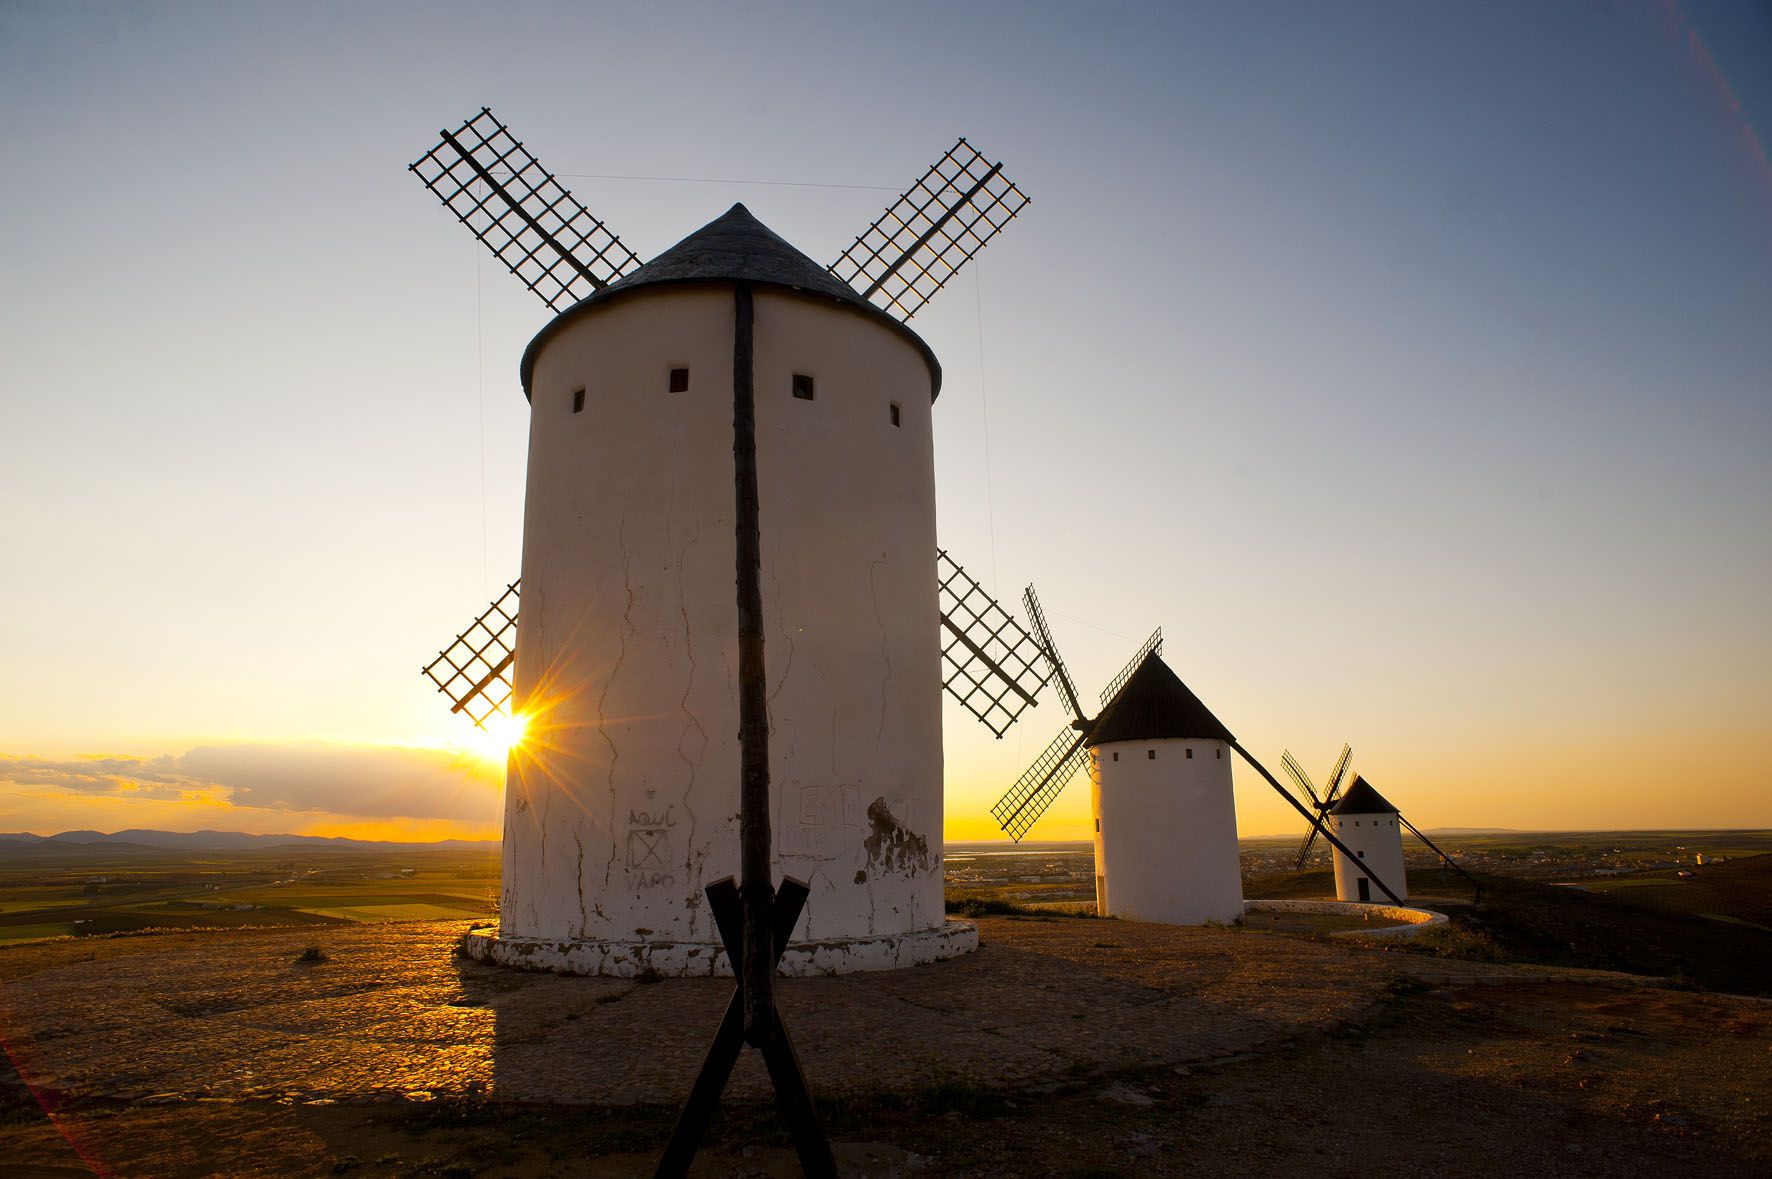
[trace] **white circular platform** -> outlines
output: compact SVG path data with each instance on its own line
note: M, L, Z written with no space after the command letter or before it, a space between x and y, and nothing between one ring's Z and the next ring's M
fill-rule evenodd
M1372 920L1393 922L1393 924L1367 929L1344 930L1331 933L1332 937L1410 938L1434 927L1446 925L1450 919L1444 914L1426 909L1375 903L1299 900L1256 899L1244 901L1244 912L1264 911L1331 915L1362 916Z
M510 967L567 974L630 978L646 976L679 977L731 977L732 969L720 946L711 942L696 942L517 939L500 937L496 929L480 929L463 935L461 950L474 960ZM897 969L952 958L974 951L980 942L975 924L949 919L942 926L902 934L789 943L781 959L780 974L802 977Z

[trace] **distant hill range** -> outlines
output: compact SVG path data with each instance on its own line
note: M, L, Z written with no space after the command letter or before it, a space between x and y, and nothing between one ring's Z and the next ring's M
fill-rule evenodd
M134 829L108 833L86 830L43 836L30 833L0 833L0 855L22 850L73 852L84 850L115 851L132 847L184 851L233 851L296 847L311 849L370 850L425 849L452 850L489 850L498 846L495 840L448 840L429 842L369 841L338 837L325 837L284 834L255 834L207 830L192 832L175 832L141 829Z

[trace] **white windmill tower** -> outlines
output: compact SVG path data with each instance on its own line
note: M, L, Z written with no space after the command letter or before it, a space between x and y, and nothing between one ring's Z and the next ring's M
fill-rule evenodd
M1449 869L1466 879L1473 888L1473 903L1480 902L1482 885L1453 858L1441 849L1356 773L1351 782L1363 788L1356 799L1351 785L1346 796L1341 793L1348 778L1352 747L1344 745L1321 794L1289 750L1282 754L1283 767L1316 816L1296 856L1295 870L1303 871L1318 835L1335 832L1350 851L1336 847L1331 855L1338 899L1345 901L1376 900L1375 892L1387 893L1386 898L1400 904L1407 895L1400 834L1405 829L1433 853ZM1396 895L1390 896L1385 884L1395 875ZM1386 833L1399 841L1393 858ZM1292 804L1309 815L1296 799ZM1363 809L1376 807L1370 814Z
M1163 637L1158 629L1101 694L1101 711L1086 716L1053 640L1032 586L1024 592L1024 604L1051 675L1075 718L993 806L992 814L1012 840L1021 840L1086 763L1092 767L1098 911L1182 925L1241 916L1241 889L1230 753L1236 753L1338 850L1343 844L1321 817L1294 798L1160 659Z
M704 888L740 868L740 809L766 805L759 878L785 874L806 881L805 913L781 963L788 973L884 968L947 957L976 945L976 931L943 917L941 691L943 685L1001 737L1046 681L1033 640L936 545L931 408L942 376L930 348L904 323L1027 202L1014 185L962 139L828 269L812 261L738 205L645 264L568 193L485 108L412 165L422 180L556 314L527 347L520 370L531 414L521 579L425 671L476 724L514 704L528 726L507 774L501 927L468 948L495 961L591 973L709 974L726 966Z
M1328 829L1338 835L1347 850L1336 849L1333 856L1337 899L1344 901L1370 902L1374 899L1368 874L1360 868L1369 868L1390 885L1400 899L1406 900L1408 895L1401 839L1401 818L1397 808L1376 791L1363 777L1356 775L1352 784L1328 813Z
M1243 903L1230 752L1235 737L1153 651L1104 707L1085 738L1090 755L1098 913L1177 925L1235 921L1243 914Z
M1055 682L1075 718L993 807L992 814L1010 837L1019 841L1086 763L1091 778L1097 912L1174 925L1236 920L1243 911L1230 752L1237 747L1230 732L1161 660L1162 634L1156 630L1100 696L1101 707L1093 716L1086 714L1053 640L1036 594L1030 585L1023 600Z

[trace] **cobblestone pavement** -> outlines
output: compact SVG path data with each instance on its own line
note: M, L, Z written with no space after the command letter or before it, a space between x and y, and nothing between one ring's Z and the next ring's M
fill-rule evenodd
M137 1101L261 1097L314 1101L486 1094L507 1100L617 1105L680 1102L732 989L730 980L692 979L648 983L518 972L471 962L451 954L464 922L345 925L324 931L325 962L297 961L313 931L187 932L51 943L0 950L0 1026L21 1074L33 1087ZM780 1003L815 1090L827 1094L913 1090L942 1080L1020 1086L1126 1066L1176 1064L1246 1052L1355 1015L1375 1001L1407 963L1398 955L1245 932L1109 921L984 918L981 950L958 959L902 971L780 981ZM746 1053L733 1077L733 1096L765 1097L768 1081L754 1053Z

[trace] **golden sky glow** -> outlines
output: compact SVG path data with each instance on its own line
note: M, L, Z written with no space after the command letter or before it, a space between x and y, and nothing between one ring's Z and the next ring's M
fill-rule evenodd
M975 4L921 13L944 30L914 57L878 52L867 12L789 23L736 7L580 6L548 12L549 36L478 40L448 33L480 15L444 0L425 29L382 7L13 5L0 18L0 157L10 181L0 191L0 554L0 830L157 828L497 837L508 735L480 735L416 671L519 572L529 408L517 384L517 358L548 316L403 170L435 133L487 101L644 258L739 200L816 259L833 258L957 131L997 154L1034 203L913 322L945 368L934 416L940 541L1005 604L1036 582L1080 691L1093 696L1155 625L1172 668L1271 769L1288 747L1316 772L1348 741L1357 768L1422 827L1772 827L1772 399L1772 186L1763 148L1772 119L1772 42L1749 6L1354 6L1134 5L1107 22L1087 4L1029 5L1012 55L975 52L1001 37L1001 14ZM995 837L987 810L1064 722L1051 694L1000 742L952 704L944 711L948 837ZM665 89L649 54L603 55L598 89L648 97L623 118L600 118L572 89L587 44L670 45L681 67ZM1245 835L1296 831L1295 815L1240 768L1237 811ZM1086 837L1087 785L1079 778L1030 837ZM806 104L778 84L827 59L846 62L847 85Z

